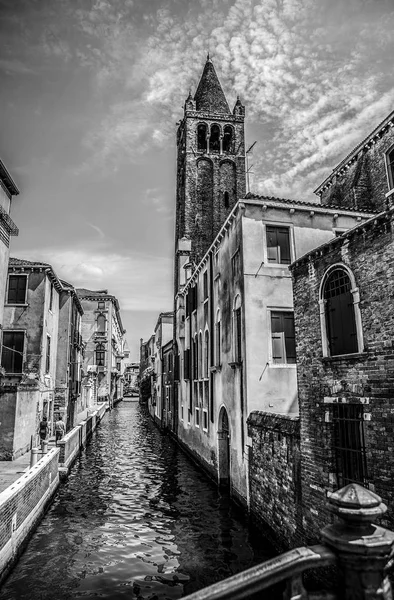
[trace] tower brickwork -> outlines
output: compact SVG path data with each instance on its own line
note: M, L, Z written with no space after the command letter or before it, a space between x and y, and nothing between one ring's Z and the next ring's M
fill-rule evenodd
M230 109L212 62L208 57L201 79L193 98L190 92L184 106L184 116L178 127L177 136L177 188L176 211L176 256L179 239L186 238L191 241L191 250L190 259L197 264L213 241L223 223L238 199L245 196L245 144L244 127L245 109L238 97L232 112ZM177 255L175 269L177 291L179 283L179 258Z

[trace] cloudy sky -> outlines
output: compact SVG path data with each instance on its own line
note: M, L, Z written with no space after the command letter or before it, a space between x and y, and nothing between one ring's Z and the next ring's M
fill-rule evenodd
M0 154L22 192L13 203L12 215L21 232L12 240L11 255L50 262L60 276L79 286L95 289L107 288L119 298L133 360L138 358L139 339L151 336L158 312L172 309L172 266L175 192L175 124L182 116L184 100L190 87L195 90L209 50L231 107L239 93L247 110L247 143L257 142L253 155L255 193L314 200L313 189L351 148L394 108L394 77L392 68L394 17L394 0L0 0Z

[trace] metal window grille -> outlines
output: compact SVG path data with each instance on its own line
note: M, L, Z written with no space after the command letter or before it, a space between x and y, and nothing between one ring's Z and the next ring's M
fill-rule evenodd
M367 477L367 468L365 448L364 426L363 413L363 406L358 404L338 404L333 406L334 440L334 447L336 462L338 487L342 487L350 483L358 483L365 485Z

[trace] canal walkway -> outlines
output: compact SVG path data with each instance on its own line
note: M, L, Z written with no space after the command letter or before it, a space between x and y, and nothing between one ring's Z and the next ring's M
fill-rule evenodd
M30 452L28 452L13 461L0 461L0 493L9 487L25 473L29 471L30 465ZM95 405L78 414L76 421L76 425L77 425L86 419L89 411L94 411L101 405ZM49 438L48 448L55 446L55 435Z
M179 598L273 556L275 550L255 532L250 532L243 516L234 508L227 495L221 493L195 466L170 437L161 434L138 403L122 402L103 418L86 449L77 460L67 481L61 485L53 504L31 539L24 554L0 590L0 600L66 600L75 598L132 599L148 599L153 600Z

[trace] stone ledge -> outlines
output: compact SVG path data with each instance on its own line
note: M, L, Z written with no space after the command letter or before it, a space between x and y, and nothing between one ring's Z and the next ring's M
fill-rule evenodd
M300 436L300 424L298 416L291 416L282 414L263 412L265 411L252 411L247 419L248 429L248 433L250 436L250 429L255 428L276 431L284 434Z

